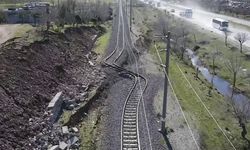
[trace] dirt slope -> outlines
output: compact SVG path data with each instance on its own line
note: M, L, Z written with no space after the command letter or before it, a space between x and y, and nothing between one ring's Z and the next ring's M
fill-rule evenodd
M36 119L44 116L44 111L49 102L55 94L61 90L74 96L78 92L80 86L90 84L94 85L100 82L101 71L95 66L90 65L89 60L95 63L95 54L90 52L96 37L100 32L100 29L88 27L83 27L76 29L69 29L65 31L65 34L58 34L50 33L48 39L38 42L36 42L28 46L21 46L12 41L7 41L7 43L3 44L0 51L0 149L31 149L28 145L29 138L41 131L46 124L42 124L34 125L30 118Z

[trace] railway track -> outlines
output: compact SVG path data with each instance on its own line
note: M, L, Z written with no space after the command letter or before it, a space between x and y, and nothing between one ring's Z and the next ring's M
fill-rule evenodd
M118 6L119 12L118 19L119 17L118 24L118 30L116 39L117 39L115 48L104 60L104 64L118 72L120 72L129 76L129 78L133 83L132 87L129 87L129 93L126 98L123 108L122 116L121 121L121 150L141 150L140 146L139 125L139 105L147 86L147 79L141 75L140 75L137 67L136 71L131 71L124 68L119 65L118 62L124 54L125 52L129 53L128 49L132 50L131 49L131 46L129 41L130 35L125 34L125 24L128 25L126 24L124 19L123 8L122 0L118 0ZM137 62L135 54L133 54L133 59ZM130 46L126 47L125 46L126 44ZM133 51L130 52L133 53Z

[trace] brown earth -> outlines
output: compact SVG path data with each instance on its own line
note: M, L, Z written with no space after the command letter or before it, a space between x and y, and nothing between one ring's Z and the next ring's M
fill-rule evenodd
M103 75L100 69L96 66L91 65L90 60L95 64L96 54L91 51L97 35L101 33L101 28L85 27L79 28L71 28L66 30L65 34L47 33L49 35L44 40L23 46L24 39L12 39L3 44L0 50L0 149L32 149L29 145L29 138L34 136L44 128L46 124L33 125L30 118L35 119L44 117L44 113L48 103L57 92L64 91L65 95L73 95L73 97L80 92L82 86L87 85L96 85L100 83L101 77Z

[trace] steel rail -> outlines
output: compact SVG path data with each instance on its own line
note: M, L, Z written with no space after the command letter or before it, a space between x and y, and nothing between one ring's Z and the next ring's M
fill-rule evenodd
M139 105L145 91L148 83L146 78L140 75L138 71L136 73L132 71L126 69L118 65L117 62L125 52L125 25L123 12L122 5L122 0L118 0L119 18L118 24L118 28L116 46L114 50L104 59L104 64L120 72L124 71L125 73L123 74L128 74L134 81L133 85L129 92L129 93L126 98L123 108L122 118L121 125L121 149L124 150L131 148L140 150L139 121ZM122 47L119 51L119 37L121 30L121 22L122 24ZM141 86L140 79L143 79L145 82L145 86L143 91ZM111 62L107 62L112 58L110 57L114 57L117 52L119 53L117 57ZM130 110L134 110L135 108L136 110L135 116L131 113L129 115ZM133 120L136 120L136 128L130 128L134 124ZM132 133L132 135L135 133L132 131L136 131L136 136L130 136ZM138 98L138 87L141 92L139 96ZM128 133L127 137L125 135ZM128 43L130 42L127 39ZM139 80L139 85L138 83Z

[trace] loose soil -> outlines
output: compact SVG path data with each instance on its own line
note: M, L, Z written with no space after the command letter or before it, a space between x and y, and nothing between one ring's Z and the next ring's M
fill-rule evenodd
M102 28L86 27L82 27L78 28L70 28L65 31L65 34L59 33L46 33L46 38L44 40L27 45L21 45L26 39L12 39L3 44L0 50L0 134L0 149L31 149L28 139L34 136L44 128L47 124L40 124L30 121L31 119L36 120L39 118L45 117L44 113L49 102L56 93L63 90L64 95L73 97L82 89L80 89L83 85L92 87L100 84L103 74L97 65L93 65L89 61L93 62L95 64L96 54L91 51L96 38L102 32Z

